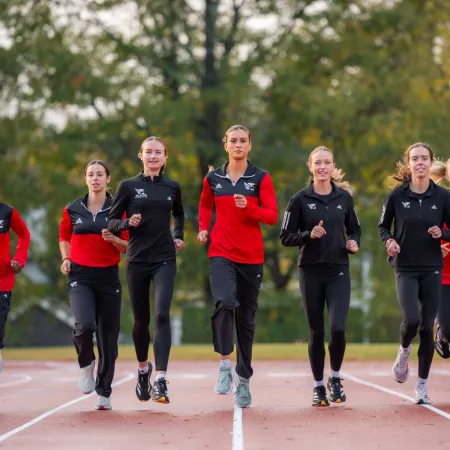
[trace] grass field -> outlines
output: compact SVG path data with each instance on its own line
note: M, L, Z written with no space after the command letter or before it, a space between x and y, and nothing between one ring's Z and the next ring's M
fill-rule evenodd
M73 347L46 347L42 348L6 348L1 352L5 360L38 360L42 361L46 360L57 361L76 361L76 355ZM254 360L308 360L307 344L301 343L296 344L255 344L253 354ZM391 360L395 359L398 347L398 344L356 344L352 343L347 345L345 360L357 361L380 360ZM217 356L212 349L212 345L185 345L172 347L171 356L171 360L217 360ZM135 360L134 346L129 345L119 347L119 360ZM417 359L415 347L410 359Z

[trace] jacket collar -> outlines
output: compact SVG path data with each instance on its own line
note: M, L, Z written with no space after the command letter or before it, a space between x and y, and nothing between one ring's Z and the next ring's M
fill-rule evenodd
M314 191L313 186L314 182L312 180L306 188L306 195L309 197L315 198L319 200L322 200L322 195L318 194ZM333 181L331 181L332 189L331 194L331 199L333 199L341 195L343 191L339 190Z
M110 209L112 205L113 201L113 199L109 192L106 192L106 198L104 203L100 211L98 212L101 212ZM88 199L89 193L85 195L81 201L81 202L86 209L88 209Z
M243 173L242 178L249 178L255 176L256 172L256 168L252 165L250 161L248 161L248 165L246 170L244 174ZM222 167L218 168L215 172L215 174L219 176L219 177L228 178L227 169L229 162L226 162Z
M415 193L410 189L411 177L404 181L401 186L401 190L403 191L406 196L415 198ZM430 179L430 184L426 192L425 193L425 197L430 197L435 195L437 190L437 187L435 183Z
M145 176L143 171L141 171L137 176L140 180L150 182L157 182L163 179L164 177L164 175L162 174L153 176L153 180L151 176Z

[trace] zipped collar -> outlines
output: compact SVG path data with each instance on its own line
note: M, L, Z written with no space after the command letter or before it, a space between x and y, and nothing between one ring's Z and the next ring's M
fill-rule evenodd
M309 185L306 187L305 194L306 196L317 199L321 201L322 201L323 195L318 194L314 191L313 186L314 181L311 181ZM342 195L342 191L339 189L337 187L333 181L331 181L332 190L331 193L331 199L333 199Z
M249 163L245 172L240 178L250 178L255 176L256 175L256 171L257 169L253 166L252 165L250 161L246 161ZM226 162L221 168L219 168L215 171L215 175L216 175L222 178L229 178L227 171L227 168L230 162Z
M107 191L106 194L106 198L104 203L101 209L97 214L104 211L111 209L113 201L112 197L111 196ZM81 201L82 205L86 208L85 209L89 211L88 206L88 199L89 193L85 195L85 196Z
M164 175L162 174L158 175L154 175L153 178L150 176L145 176L143 171L141 171L137 176L137 178L143 181L150 182L156 182L160 181L164 179Z
M401 186L401 190L404 192L407 197L416 198L415 193L410 189L411 177L409 177ZM428 188L425 192L425 194L424 198L433 196L436 194L437 188L435 183L430 179L430 183Z

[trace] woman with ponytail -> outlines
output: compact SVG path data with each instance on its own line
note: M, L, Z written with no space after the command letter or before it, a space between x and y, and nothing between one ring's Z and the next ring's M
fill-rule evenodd
M450 230L443 230L444 224L450 224L450 195L448 191L439 186L430 179L430 170L435 159L433 151L427 144L417 143L406 149L402 162L397 162L397 171L391 178L394 182L394 187L386 196L378 228L380 236L387 249L389 263L395 270L397 296L402 315L402 322L400 328L400 344L397 357L392 369L396 382L403 383L407 381L409 374L408 360L411 353L411 342L419 332L420 341L418 353L418 380L415 392L415 403L420 404L431 404L427 392L427 381L434 353L433 326L439 304L441 293L443 258L440 242L441 238L446 241L450 240ZM394 230L391 234L391 227L394 222Z
M136 395L140 401L153 401L165 404L169 403L166 380L166 374L171 346L170 310L176 273L176 252L184 249L184 211L182 201L180 184L167 178L164 173L168 156L166 147L162 140L156 137L148 137L142 144L138 155L143 164L143 171L135 177L122 181L119 186L110 212L108 229L114 233L129 229L130 237L127 253L127 281L134 317L134 324L132 333L138 362L138 381L136 387ZM157 374L152 388L150 382L152 363L148 361L150 313L149 294L151 281L153 282L155 301L155 331L153 346ZM170 225L171 216L174 216L174 232L172 237ZM127 219L122 220L125 211Z
M299 247L299 278L303 305L308 323L310 339L308 348L310 362L315 383L313 391L313 406L329 406L329 400L338 403L344 402L346 398L341 382L340 371L346 347L345 328L350 302L351 282L348 255L356 253L359 249L361 231L352 196L348 191L350 183L343 181L344 174L336 168L333 151L322 146L313 150L308 159L308 167L312 174L312 178L308 186L295 194L291 199L285 213L280 238L283 245L290 247ZM324 362L325 358L324 335L324 312L326 302L329 314L330 334L329 348L331 370L327 385L329 392L328 399L324 382Z

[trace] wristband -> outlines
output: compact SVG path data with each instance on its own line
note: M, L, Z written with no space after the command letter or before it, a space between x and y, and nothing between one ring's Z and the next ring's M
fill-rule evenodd
M70 258L68 257L64 258L63 257L62 263L66 260L70 260Z

